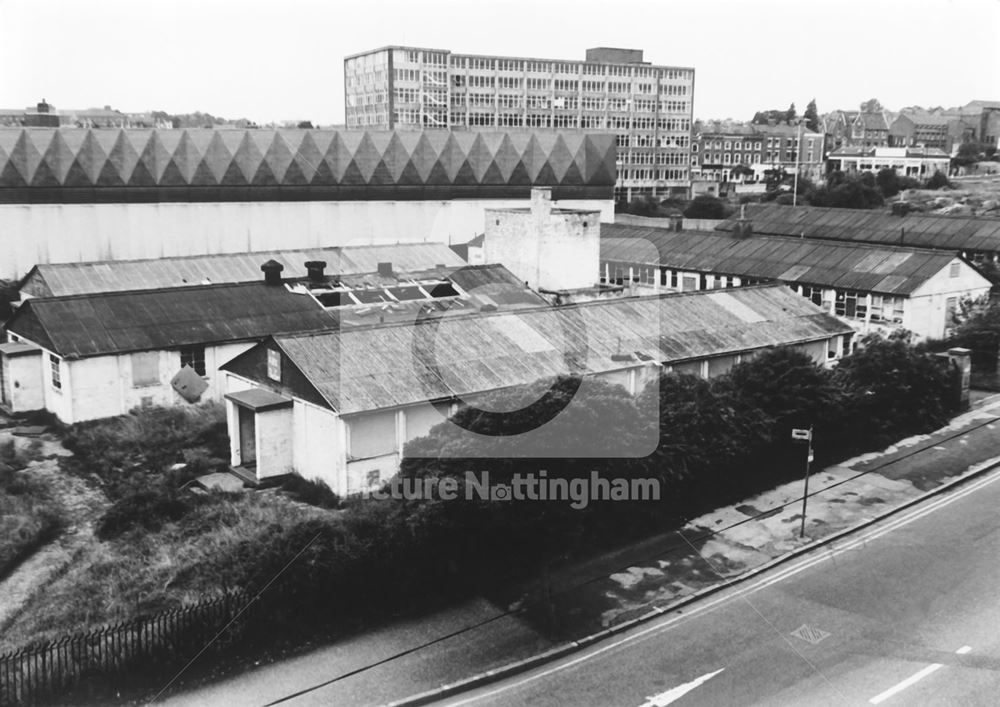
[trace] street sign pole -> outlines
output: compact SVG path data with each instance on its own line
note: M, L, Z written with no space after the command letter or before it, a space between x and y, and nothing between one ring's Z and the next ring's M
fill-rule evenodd
M809 481L810 469L810 464L813 458L812 443L812 435L813 429L811 425L808 432L807 451L804 481L804 489L802 503L802 514L800 530L800 538L804 537L806 520L806 513Z

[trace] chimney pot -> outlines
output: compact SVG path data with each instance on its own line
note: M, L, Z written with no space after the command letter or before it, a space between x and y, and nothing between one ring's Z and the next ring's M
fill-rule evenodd
M259 268L264 272L265 278L265 283L268 285L280 285L282 281L281 274L284 268L282 264L272 259L262 264Z
M325 277L324 270L327 265L327 261L306 261L305 265L309 279L314 282L325 282Z

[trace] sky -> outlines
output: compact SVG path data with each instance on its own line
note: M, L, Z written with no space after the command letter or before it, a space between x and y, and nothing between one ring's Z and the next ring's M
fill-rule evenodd
M342 2L310 0L174 0L164 3L124 0L0 0L0 108L24 108L44 98L59 109L110 106L123 111L205 112L228 118L246 117L258 122L310 120L319 126L344 123L343 60L347 55L391 44L447 49L455 52L582 60L588 47L613 46L644 49L646 62L696 68L695 118L749 120L758 109L785 109L794 102L800 115L814 97L820 114L837 108L852 109L873 96L890 110L912 105L956 107L974 99L1000 100L1000 0L754 0L676 1L508 0L489 2L431 0Z

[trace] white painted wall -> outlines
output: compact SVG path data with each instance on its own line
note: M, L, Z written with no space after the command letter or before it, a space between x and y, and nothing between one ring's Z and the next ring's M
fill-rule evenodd
M18 279L35 264L130 259L344 245L428 241L450 243L464 243L483 231L485 209L526 206L527 200L479 200L421 201L230 202L123 204L0 204L0 279ZM613 200L563 200L563 207L600 210L602 220L610 222L614 219Z
M2 378L9 397L10 408L12 412L17 412L40 409L44 407L44 391L42 385L43 381L41 365L44 355L40 352L35 354L19 355L9 357L3 356L0 363L3 367L3 373Z
M40 367L40 377L37 381L42 406L54 413L66 424L124 414L146 403L157 405L189 404L173 390L170 381L180 369L180 352L176 350L157 351L159 381L155 384L137 386L133 384L132 355L126 354L77 359L63 359L61 363L61 388L57 389L52 384L49 351L43 349ZM217 371L219 366L252 346L252 341L206 347L205 353L208 388L201 396L201 400L220 400L226 391L224 381Z
M342 496L348 493L346 478L346 428L342 420L333 411L319 407L310 403L295 399L293 409L292 428L294 470L305 478L324 482L336 493Z
M911 294L904 316L903 326L909 329L922 338L945 338L946 330L952 325L947 320L947 299L956 297L956 302L965 297L977 298L988 293L990 289L990 282L961 259L955 258L950 264L926 281ZM956 277L950 276L953 264L958 264L958 273Z

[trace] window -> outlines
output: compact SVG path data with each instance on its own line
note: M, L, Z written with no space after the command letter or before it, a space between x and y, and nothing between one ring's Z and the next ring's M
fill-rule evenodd
M954 278L959 277L960 273L960 267L961 267L959 262L953 262L950 264L950 268L949 277Z
M132 381L133 387L140 387L156 385L159 383L159 356L158 352L142 352L132 354L131 358L132 370Z
M202 376L206 376L205 353L205 346L190 346L180 349L180 364L182 369L185 366L189 366L195 370L195 372Z
M267 349L267 376L272 380L280 382L281 380L281 355L279 351L272 349Z
M61 358L57 356L50 354L49 357L51 380L52 387L57 390L61 390Z

